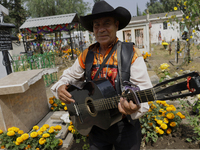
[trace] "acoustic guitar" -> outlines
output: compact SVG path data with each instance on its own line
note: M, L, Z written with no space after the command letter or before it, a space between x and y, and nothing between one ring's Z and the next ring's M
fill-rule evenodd
M132 86L128 84L125 86L125 90L121 96L118 96L112 85L108 80L103 78L94 80L86 83L84 85L81 89L73 85L70 85L69 89L68 89L72 96L75 102L67 105L71 120L72 120L73 124L80 134L84 135L88 135L92 127L95 125L103 129L107 129L113 124L122 119L122 114L118 110L118 104L120 97L126 97L128 101L131 100L138 105L144 102L159 100L171 100L188 96L192 96L200 93L200 77L198 72L192 72L187 74L167 80L157 84L152 88L144 90L139 90L138 86Z

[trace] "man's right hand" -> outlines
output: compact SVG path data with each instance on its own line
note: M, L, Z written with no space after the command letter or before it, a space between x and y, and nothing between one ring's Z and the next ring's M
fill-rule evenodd
M57 92L59 99L63 102L67 104L70 104L72 102L73 103L76 101L70 97L72 97L72 95L67 91L68 87L68 83L67 85L62 85L58 88Z

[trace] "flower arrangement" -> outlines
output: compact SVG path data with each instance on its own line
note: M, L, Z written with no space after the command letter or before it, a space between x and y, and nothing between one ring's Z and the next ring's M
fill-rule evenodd
M168 45L170 45L166 42L162 42L162 46L163 45L166 50Z
M83 140L83 142L87 142L86 141L88 137L89 136L84 136L79 133L75 128L71 120L70 123L68 127L68 131L69 131L73 134L74 138L76 141L76 143L80 143L81 140ZM84 150L89 150L89 144L84 144L82 148Z
M72 49L67 49L65 50L64 50L61 52L65 54L61 57L63 58L67 58L67 59L72 56ZM77 47L76 49L73 49L73 55L75 56L79 56L81 52L80 51Z
M166 63L162 63L159 68L159 69L162 71L157 74L161 74L162 73L163 74L160 79L159 82L161 82L165 79L170 78L169 76L170 74L168 70L168 69L170 65Z
M155 142L157 141L158 137L164 135L164 134L168 135L172 133L176 130L178 126L185 117L181 112L177 111L174 105L168 105L166 101L162 101L158 100L156 101L152 101L148 102L148 103L150 107L148 112L141 118L140 117L140 122L142 126L143 141L148 142L151 140Z
M150 58L151 54L152 53L148 54L148 52L144 53L144 50L142 54L142 55L145 61L149 56Z
M67 107L65 103L61 102L61 100L55 98L55 96L49 98L49 103L51 106L50 110L51 109L53 111L66 110L67 110Z
M61 129L62 127L58 125L54 127L55 126L51 126L51 128L48 124L44 124L40 129L39 126L34 126L32 132L31 130L30 134L22 132L24 131L19 129L20 128L14 127L8 128L8 131L4 132L1 129L0 132L0 143L1 149L23 150L33 150L31 149L38 150L51 150L49 149L55 150L61 147L63 143L63 141L62 140L55 137Z

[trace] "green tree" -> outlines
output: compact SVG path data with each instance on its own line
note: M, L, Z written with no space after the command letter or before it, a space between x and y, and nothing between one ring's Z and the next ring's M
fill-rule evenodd
M23 0L26 5L28 11L31 17L35 18L36 17L40 17L56 15L72 13L76 13L79 15L83 15L90 10L89 3L90 2L85 2L82 0Z
M178 20L176 16L175 15L171 18L169 18L170 23L175 20L178 23L184 23L187 28L189 31L186 41L187 41L187 53L186 61L184 62L190 63L192 59L191 58L190 54L191 44L193 42L194 36L196 39L200 39L199 38L196 32L199 31L200 31L199 25L200 23L200 5L199 1L193 0L180 0L175 4L174 10L182 10L184 13L182 20ZM200 49L200 44L198 44L197 47L197 49ZM176 7L177 4L178 7Z
M13 31L13 34L17 34L19 31L19 27L23 24L26 19L27 15L27 12L22 5L22 4L21 0L12 0L6 1L8 0L2 0L1 2L0 0L0 4L1 4L6 8L9 10L9 15L4 17L4 22L7 23L12 23L17 27L11 31Z
M154 14L159 13L163 13L164 11L164 9L162 3L156 1L155 3L154 3L148 7L149 13Z
M141 16L141 12L138 6L138 3L137 5L137 16Z
M93 0L94 2L95 3L103 0Z

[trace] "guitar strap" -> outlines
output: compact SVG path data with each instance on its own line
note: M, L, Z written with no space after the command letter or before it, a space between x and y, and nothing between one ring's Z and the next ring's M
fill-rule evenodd
M88 53L86 57L86 61L85 63L86 69L85 73L86 81L90 81L91 79L91 69L93 64L94 58L94 53L91 49L89 52L88 50ZM112 53L116 50L117 46L118 41L113 47L112 49L102 63L96 73L94 77L94 79L98 79L97 78L100 72L103 68L106 63L112 54Z

